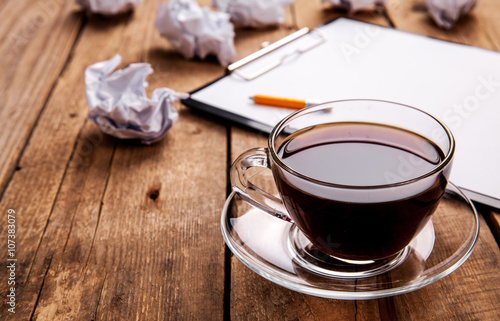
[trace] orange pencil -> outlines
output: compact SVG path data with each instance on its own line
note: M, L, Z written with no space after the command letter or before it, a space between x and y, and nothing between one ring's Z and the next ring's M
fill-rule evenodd
M277 97L262 95L257 95L250 97L256 104L263 105L288 108L296 109L300 109L318 104L320 102L315 102L302 100L285 98Z

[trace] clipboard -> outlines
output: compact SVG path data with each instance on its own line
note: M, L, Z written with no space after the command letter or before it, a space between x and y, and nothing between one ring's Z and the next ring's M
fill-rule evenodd
M268 134L278 121L294 110L256 105L248 97L258 94L307 100L326 101L349 99L375 99L392 101L417 107L432 114L446 123L455 135L457 146L451 180L463 189L472 200L495 207L500 209L500 53L475 47L448 42L384 27L377 26L345 18L340 18L312 30L301 30L283 39L272 47L260 51L229 66L225 76L190 93L190 98L182 101L186 105Z

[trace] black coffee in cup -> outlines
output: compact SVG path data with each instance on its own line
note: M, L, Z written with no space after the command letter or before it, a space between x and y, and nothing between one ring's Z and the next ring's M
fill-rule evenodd
M440 164L445 157L443 151L435 144L426 138L410 131L396 127L380 124L357 122L342 122L316 125L299 130L286 138L277 149L278 158L293 171L293 175L273 165L273 173L280 194L289 214L295 223L314 245L326 254L343 259L360 261L381 259L394 255L411 242L429 220L446 188L448 173L442 172L427 180L423 178ZM414 179L416 184L407 184Z

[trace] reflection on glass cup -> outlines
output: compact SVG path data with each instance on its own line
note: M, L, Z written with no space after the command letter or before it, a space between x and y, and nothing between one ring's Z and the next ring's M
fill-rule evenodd
M289 115L276 125L270 135L267 148L257 148L247 151L238 157L231 168L231 181L233 189L250 204L281 219L292 222L317 249L331 257L353 264L367 264L397 257L429 221L445 191L450 173L455 146L453 135L445 125L429 114L415 108L391 102L372 100L347 100L331 102L300 110ZM267 193L249 180L248 170L252 167L263 167L271 169L280 197Z

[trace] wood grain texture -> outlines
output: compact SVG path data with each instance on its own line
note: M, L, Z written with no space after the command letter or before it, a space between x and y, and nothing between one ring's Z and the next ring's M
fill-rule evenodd
M162 142L148 147L125 142L119 144L111 164L110 175L88 263L84 270L85 276L80 293L94 295L89 299L91 307L97 306L94 318L106 320L176 320L181 318L197 320L209 315L211 319L222 319L223 309L224 246L219 230L219 212L225 197L226 181L211 179L225 177L226 143L226 127L203 119L181 109L178 122ZM119 52L125 51L130 62L146 57L155 69L155 74L148 79L151 88L167 86L176 90L189 90L198 82L207 82L213 77L222 73L222 68L210 62L187 62L169 48L164 56L161 49L150 50L149 46L160 48L168 47L166 41L157 37L150 22L156 11L150 7L156 3L150 2L146 7L137 11L131 23L138 23L134 28L128 27L123 37L125 46ZM200 70L200 77L190 82L187 76L190 69ZM88 318L91 314L84 310L78 313L76 319ZM143 45L132 47L125 45L130 42ZM46 302L54 302L49 292ZM206 69L206 77L202 76L201 69ZM150 37L143 39L144 33ZM169 77L173 73L177 77Z
M119 143L111 168L111 174L95 239L95 245L88 264L97 268L105 266L108 272L101 296L96 318L106 320L176 320L183 319L198 320L202 319L219 320L223 318L224 269L224 244L220 234L219 215L225 198L226 180L227 139L225 126L207 119L202 118L182 107L178 122L160 143L150 147ZM151 88L165 86L180 91L189 91L222 75L224 69L212 61L186 61L151 29L146 29L145 47L137 49L155 69L155 73L148 79ZM198 77L190 77L195 71Z
M347 14L344 10L335 8L328 4L321 5L321 1L296 0L295 3L297 24L299 28L305 27L314 28L335 19L339 17L346 17L352 19L379 25L384 26L388 26L388 21L385 17L383 8L373 9L362 11L352 14Z
M403 30L428 36L439 39L476 46L495 51L500 51L500 2L493 0L486 0L478 1L476 5L470 13L459 20L451 30L444 30L438 27L431 18L426 8L424 1L420 0L405 1L397 0L391 0L387 8L388 13L396 28ZM497 240L500 240L500 215L497 211L486 208L482 208L487 219L488 225L491 230L496 236Z
M498 211L499 210L494 210L486 208L482 212L486 219L489 227L500 247L500 215Z
M70 51L79 31L82 21L82 15L76 11L75 2L58 0L49 0L27 1L4 1L0 8L0 68L1 72L0 81L0 146L0 199L13 172L22 151L58 77L67 61Z
M115 53L119 48L121 42L110 42L108 36L122 33L128 18L123 16L113 26L99 19L90 19L86 26L85 33L80 40L84 42L90 40L92 45L85 44L85 49L76 51L72 61L61 76L37 124L20 160L16 171L2 199L2 208L11 207L21 213L17 227L18 259L20 267L16 276L19 282L19 302L23 302L16 315L22 319L29 319L37 305L42 287L45 283L53 259L54 266L60 266L61 252L69 253L77 250L54 246L57 244L67 246L73 226L68 224L76 217L72 203L65 203L67 199L58 198L58 194L71 195L70 191L77 191L82 181L89 179L84 172L71 172L88 161L87 170L93 170L93 155L103 141L100 137L82 130L88 114L88 108L85 100L83 78L85 68L90 64L110 57L110 52ZM78 209L91 216L86 223L95 224L101 199L102 195L94 195L95 190L81 189L77 194L86 194L80 200L90 202L81 204L85 209ZM101 174L92 184L101 184L94 187L103 192L106 174ZM80 181L75 185L64 185L65 177ZM109 153L101 153L103 164L109 163ZM90 244L85 245L77 242L78 250L89 250ZM73 268L65 271L70 278L79 279L79 274L70 274ZM77 140L79 136L83 139L78 146ZM83 252L81 257L87 257L89 253ZM96 227L91 225L92 232Z
M500 2L493 0L487 0L477 1L477 5L473 9L471 13L461 18L450 31L439 28L429 15L424 0L411 0L407 1L399 0L391 0L387 6L387 11L391 20L397 29L407 31L424 35L439 39L500 51Z
M18 224L19 291L17 317L29 319L32 314L37 319L86 319L106 315L106 319L126 319L159 316L174 319L176 315L191 315L193 319L208 312L216 319L222 318L223 266L223 246L218 227L218 212L225 197L226 181L210 180L211 175L225 177L226 130L224 126L212 123L181 111L180 132L176 147L157 144L153 155L143 151L145 146L120 145L118 151L134 149L135 153L127 154L140 164L138 154L151 163L141 170L131 167L118 172L127 176L132 182L126 186L111 177L113 185L127 189L119 192L117 201L104 200L121 208L104 212L102 202L110 171L109 165L114 151L114 140L96 135L101 132L89 125L82 131L87 113L83 83L83 71L89 64L107 59L119 51L124 60L120 67L142 59L150 54L151 37L159 41L154 46L161 47L168 42L155 36L154 30L155 2L149 2L132 13L113 19L90 17L75 48L75 54L58 83L36 127L2 202L2 209L12 207L23 215ZM177 90L187 90L223 74L223 68L213 63L187 62L182 58L172 61L180 75L163 83L161 70L150 83L154 86L169 86ZM132 219L126 221L132 225L123 230L123 238L138 246L133 248L124 242L112 242L103 249L95 244L97 227L109 217L120 222L125 222L120 210L127 200L138 203L129 207L131 216L146 215L144 227ZM199 70L207 67L207 77L185 79L189 69ZM153 65L171 63L169 57L153 53ZM198 143L183 144L189 135L211 139L209 145L201 138ZM194 168L200 169L200 177L189 180L189 171ZM198 226L199 244L192 242L193 225ZM196 165L209 160L208 154L213 155L213 167ZM198 152L199 157L187 157L191 147ZM154 202L151 196L162 186L161 193ZM122 196L133 192L140 192L137 198ZM131 230L139 231L136 238L128 237ZM172 171L168 180L161 176L165 171ZM133 310L128 308L129 300L139 307ZM198 261L198 257L207 255L212 260ZM23 199L28 185L31 198ZM139 253L145 246L154 251ZM218 195L219 202L214 206L214 195ZM143 171L156 177L147 179ZM165 157L173 159L171 163L163 162ZM149 170L155 166L161 168L158 172ZM170 225L163 230L155 225ZM195 211L178 210L196 207ZM176 215L181 216L175 221L169 221ZM176 200L176 193L185 199ZM101 231L109 231L107 224ZM179 149L177 155L170 150ZM213 245L206 249L200 245ZM139 189L139 181L145 185ZM193 295L199 292L207 295Z
M99 219L101 208L101 202L109 174L111 161L114 151L115 141L108 136L103 135L95 124L87 123L79 137L76 148L65 174L63 182L50 215L50 220L47 225L32 265L30 278L23 290L40 294L34 315L35 319L44 320L75 319L84 319L79 317L84 316L88 319L95 315L106 272L99 269L88 269L87 263L93 243L93 238Z
M89 263L89 269L105 267L108 274L102 292L97 318L106 320L111 319L123 320L162 319L176 320L181 318L198 319L208 316L212 319L222 319L224 262L224 246L219 230L219 211L224 201L226 182L212 179L223 177L225 170L225 162L219 160L226 158L225 128L187 113L182 113L179 122L162 142L150 147L119 144L111 168L111 173L93 249ZM186 140L194 135L200 138L197 142L190 140L190 144L185 144Z
M500 276L498 272L500 251L485 222L481 216L480 221L481 228L479 238L473 253L466 262L455 271L443 279L421 289L407 294L390 298L394 303L394 315L401 320L429 320L433 319L442 320L448 319L453 320L496 320L500 314L498 304L500 297ZM439 239L455 239L455 242L460 240L467 228L461 221L456 218L452 206L450 211L439 215L433 219L436 228L437 240L434 251L438 254L447 247L438 244Z

